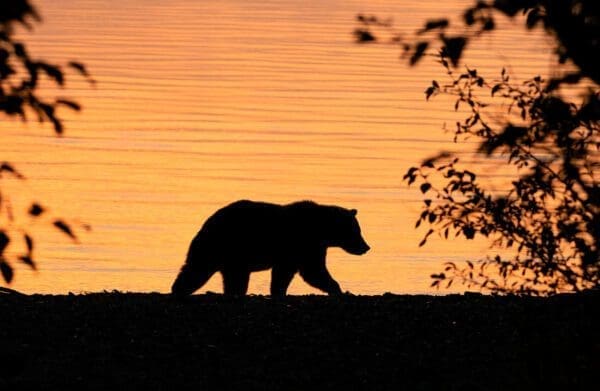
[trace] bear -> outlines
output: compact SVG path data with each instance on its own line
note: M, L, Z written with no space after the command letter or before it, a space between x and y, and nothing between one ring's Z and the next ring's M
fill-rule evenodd
M289 285L297 272L308 284L330 295L343 294L340 286L332 277L326 267L326 252L329 247L339 247L353 255L364 255L370 248L362 236L355 209L350 210L337 206L320 205L312 201L301 201L284 205L246 200L240 200L225 206L209 217L191 242L185 262L172 286L172 294L178 297L190 295L205 284L215 272L221 272L223 279L224 295L242 296L246 294L251 272L271 269L270 294L275 297L285 296Z

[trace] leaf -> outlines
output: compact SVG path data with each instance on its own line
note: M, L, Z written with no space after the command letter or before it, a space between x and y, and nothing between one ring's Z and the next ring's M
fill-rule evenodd
M419 170L418 169L417 167L411 167L404 176L403 179L406 179L410 177L414 176L414 173Z
M53 125L55 132L60 135L61 134L63 133L64 129L64 128L61 121L57 118L54 116L50 117L49 118Z
M8 235L3 231L0 231L0 256L4 251L6 247L7 247L10 241L10 239Z
M426 160L422 163L422 167L433 168L435 168L434 163L435 158L431 158Z
M435 93L437 89L433 86L431 86L427 88L425 92L426 96L426 100L430 100L428 99Z
M23 97L14 95L9 95L7 96L3 96L2 111L10 115L17 115L21 116L21 118L25 119L25 115L23 109L24 104L25 106L25 101Z
M466 176L469 176L471 181L474 181L476 178L476 174L468 170L465 170L464 173Z
M25 233L24 236L28 252L30 255L33 250L34 245L33 240L31 236Z
M483 30L486 31L490 31L494 29L495 27L495 23L493 18L486 18L484 23L483 26Z
M68 66L73 68L85 76L89 76L89 74L84 64L83 64L79 62L72 61L68 63Z
M431 184L429 183L423 183L422 185L421 183L420 189L422 193L426 193L431 187Z
M61 231L71 238L75 241L77 241L77 238L68 224L61 220L55 220L53 223L54 226Z
M18 257L19 260L30 267L31 269L36 270L37 270L36 264L35 263L32 258L28 255L23 255Z
M14 46L13 45L15 55L21 58L25 59L27 58L27 54L24 45L20 43L15 43Z
M13 279L14 273L12 267L7 263L3 260L0 260L0 271L5 281L10 284Z
M428 219L428 220L430 224L434 223L438 216L432 212L432 213L429 214Z
M421 34L435 29L443 29L449 26L449 22L448 19L434 19L436 20L431 20L427 21L425 25L422 29L417 32L417 34Z
M7 162L3 162L0 166L0 176L3 171L5 171L11 174L15 177L19 179L24 179L26 178L9 163Z
M474 8L470 8L466 10L463 16L463 18L465 22L466 25L470 26L474 24L475 22L475 10Z
M45 210L41 205L37 203L33 203L30 207L28 213L32 216L36 217L41 215Z
M473 239L475 235L475 231L473 227L469 226L466 226L462 228L462 231L466 238L469 239Z
M420 241L419 247L421 247L426 243L427 239L434 231L433 229L430 229L425 236L421 242Z
M63 105L68 107L76 111L80 111L81 109L81 105L80 105L76 102L70 100L62 99L57 99L56 102L57 105Z
M428 47L429 43L425 41L423 41L416 44L415 50L409 61L411 66L416 64L421 58L424 54L426 50Z
M42 62L38 62L36 65L41 69L51 78L59 85L62 86L64 85L64 76L62 71L61 71L59 67Z
M454 67L458 66L463 51L467 43L467 39L461 36L449 38L442 36L442 39L445 45L442 50L444 56L450 58L451 62Z
M67 64L67 65L72 68L74 69L86 78L90 84L94 84L96 83L94 79L92 79L91 75L87 70L87 69L83 63L72 61Z
M495 96L493 95L500 90L503 86L502 84L497 84L495 85L494 85L491 91L491 96Z
M365 43L372 42L376 41L376 37L369 31L365 29L357 29L354 31L354 35L358 43Z
M54 112L55 112L54 106L40 102L37 102L37 107L39 110L40 117L40 121L41 123L44 119L44 115L43 117L44 114L48 119L54 116Z

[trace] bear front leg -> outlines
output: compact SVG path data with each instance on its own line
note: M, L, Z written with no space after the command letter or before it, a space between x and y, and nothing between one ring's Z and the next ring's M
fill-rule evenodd
M318 266L305 267L300 269L300 273L303 278L308 284L329 294L330 295L341 295L342 291L339 285L332 277L326 268L323 261L323 264Z
M270 288L271 296L276 297L282 297L286 295L287 289L296 272L296 270L283 267L279 266L275 266L272 270L271 284Z
M250 271L240 270L226 270L228 269L222 271L224 291L225 295L239 296L243 296L247 293L250 275Z

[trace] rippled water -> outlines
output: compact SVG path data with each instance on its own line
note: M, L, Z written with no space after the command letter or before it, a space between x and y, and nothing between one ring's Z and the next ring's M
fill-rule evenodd
M412 69L399 59L400 48L385 44L361 46L353 42L354 16L362 12L394 17L396 28L410 35L429 17L457 15L466 2L350 1L322 1L318 2L225 0L216 2L187 0L41 0L36 2L45 20L31 35L24 33L33 52L46 59L64 62L76 58L87 65L98 83L94 89L72 74L63 95L76 99L85 106L82 114L65 113L67 136L56 139L49 128L2 120L0 158L14 162L30 179L19 188L12 189L16 204L33 199L45 202L53 213L92 224L92 232L80 232L81 244L75 245L42 225L37 225L39 272L33 273L19 266L13 288L29 292L53 292L113 290L167 291L186 254L188 243L208 215L229 202L242 198L284 203L304 199L358 209L363 231L373 250L362 258L331 250L328 265L344 289L360 294L429 292L429 273L438 271L444 261L476 256L486 250L485 244L433 240L424 249L417 246L424 232L413 229L419 209L420 193L400 181L406 169L447 146L448 137L440 127L453 116L450 104L442 98L426 104L423 92L433 78L443 78L443 70L432 60ZM478 42L469 53L468 63L495 76L504 64L521 79L549 70L549 44L538 35L524 36L519 23L507 30ZM254 274L249 288L252 293L268 293L269 274ZM291 293L316 293L297 277L291 288ZM204 289L220 291L220 280L217 275Z

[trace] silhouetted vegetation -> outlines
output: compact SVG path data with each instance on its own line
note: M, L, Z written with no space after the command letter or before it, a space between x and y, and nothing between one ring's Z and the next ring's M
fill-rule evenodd
M36 58L29 53L25 43L17 40L14 33L15 29L19 26L32 30L32 24L41 20L39 15L28 0L3 0L0 4L0 116L13 117L26 121L29 115L33 115L41 123L51 123L57 136L64 132L63 122L58 115L59 108L63 107L78 111L82 109L77 102L59 97L50 99L39 96L40 79L46 78L60 88L64 87L66 78L63 67ZM0 270L3 278L8 284L12 281L14 274L10 261L20 261L32 268L36 268L33 254L34 240L25 226L19 224L18 217L23 214L38 219L47 215L46 208L35 202L22 213L13 210L10 198L6 191L0 186ZM26 177L21 173L10 162L1 162L0 167L0 181L7 176L23 181ZM76 241L77 239L70 225L61 218L52 217L48 219L54 227ZM83 64L76 62L68 62L67 67L82 75L92 83L94 83ZM17 240L18 237L24 244L22 253L13 251L14 255L9 256L7 249L11 241Z
M410 184L416 181L425 197L423 210L416 224L427 223L430 227L421 245L435 232L445 238L461 236L470 239L480 236L491 239L493 246L504 251L463 265L448 262L443 272L432 275L432 286L449 285L456 281L488 291L542 294L598 288L600 281L600 94L598 87L600 80L600 10L595 0L545 1L496 0L479 2L464 11L458 33L450 33L450 21L446 19L428 21L412 40L393 38L401 43L411 65L417 64L426 55L434 55L443 66L449 78L447 83L433 82L425 91L427 100L438 94L449 94L456 97L455 109L467 108L468 115L453 128L454 141L478 140L477 154L497 160L501 159L515 168L516 175L505 190L494 190L481 185L475 167L464 169L457 156L441 153L408 170L404 178ZM541 27L556 40L556 72L562 75L546 80L537 75L524 83L513 83L504 69L496 80L487 80L474 69L457 72L462 57L470 42L496 28L499 14L512 18L524 14L523 20L527 29ZM381 26L375 18L359 17L360 29L376 37L371 30ZM573 87L578 87L579 97L573 98ZM505 108L504 115L498 112L497 107ZM437 42L440 51L431 51ZM559 68L567 62L571 66Z

